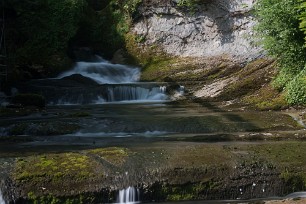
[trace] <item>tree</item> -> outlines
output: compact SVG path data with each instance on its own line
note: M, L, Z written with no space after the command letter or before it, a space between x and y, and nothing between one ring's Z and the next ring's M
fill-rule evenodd
M305 47L306 45L306 1L304 0L302 0L300 5L299 7L301 10L300 21L301 19L300 25L300 29L304 32L305 36Z
M301 2L296 0L258 0L255 7L258 24L256 28L257 34L264 48L270 56L276 58L279 66L279 71L278 75L274 81L274 84L278 89L287 91L287 101L291 104L306 104L306 91L304 80L306 76L304 71L306 63L306 49L304 40L305 36L304 32L300 28L302 11L301 7ZM301 97L304 95L305 93L305 97Z

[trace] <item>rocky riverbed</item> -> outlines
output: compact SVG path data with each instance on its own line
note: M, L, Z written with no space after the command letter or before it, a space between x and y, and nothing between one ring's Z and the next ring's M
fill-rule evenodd
M63 202L69 200L82 201L88 203L115 202L118 189L134 186L141 189L141 201L161 201L247 199L287 195L292 192L305 190L305 153L306 148L304 127L286 112L258 112L246 111L244 107L219 103L182 102L178 103L128 104L109 104L94 106L47 107L32 114L19 115L19 111L1 118L1 126L19 125L28 131L1 136L1 188L6 199L19 203L40 200L46 203L53 201ZM75 124L78 129L72 129L70 134L59 135L58 124ZM48 128L49 135L38 134L34 127Z

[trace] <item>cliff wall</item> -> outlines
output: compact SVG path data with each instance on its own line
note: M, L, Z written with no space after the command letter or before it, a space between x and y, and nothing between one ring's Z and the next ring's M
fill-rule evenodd
M201 0L197 5L189 6L180 6L178 0L168 1L146 1L139 7L139 15L135 20L132 32L141 38L145 45L150 45L157 44L161 46L165 52L174 55L185 57L199 57L226 56L234 59L251 60L258 57L262 53L262 49L255 46L252 28L256 22L252 12L255 0Z

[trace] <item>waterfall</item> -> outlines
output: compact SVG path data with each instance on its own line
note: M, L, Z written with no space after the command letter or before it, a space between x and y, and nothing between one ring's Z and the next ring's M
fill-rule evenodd
M117 86L115 87L108 87L108 93L106 101L112 102L117 101L123 101L144 100L165 100L168 98L160 87L155 87L149 88L138 86L132 87L134 86Z
M0 190L0 204L6 204L6 203L3 197L1 189Z
M140 202L139 195L139 189L137 189L134 187L128 187L128 188L120 190L118 194L117 201L117 203L122 204L135 204Z
M81 86L71 87L59 87L53 88L45 87L44 90L39 90L39 93L45 96L49 104L54 105L60 104L64 105L83 104L102 104L111 102L155 102L164 101L168 99L166 91L166 86L155 83L150 83L138 82L140 77L140 69L136 67L132 67L118 64L113 64L100 58L98 62L77 62L74 68L59 75L57 79L67 79L66 77L78 74L91 79L98 83L95 85L87 85L86 83Z
M74 74L79 74L85 77L87 77L94 80L95 81L100 84L115 84L130 83L138 81L140 77L140 69L135 67L132 67L124 65L117 64L113 64L107 61L102 60L99 62L77 62L75 67L71 70L63 73L58 76L58 78L62 78L73 75Z

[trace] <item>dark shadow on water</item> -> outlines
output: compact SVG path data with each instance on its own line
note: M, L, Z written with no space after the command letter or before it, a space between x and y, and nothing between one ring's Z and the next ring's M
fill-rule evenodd
M194 102L212 111L213 112L217 112L223 117L227 119L228 121L236 123L239 123L245 127L247 127L247 130L245 131L253 131L260 132L264 130L250 121L247 120L237 114L228 112L220 108L216 105L211 102L203 100L198 98L193 100Z

